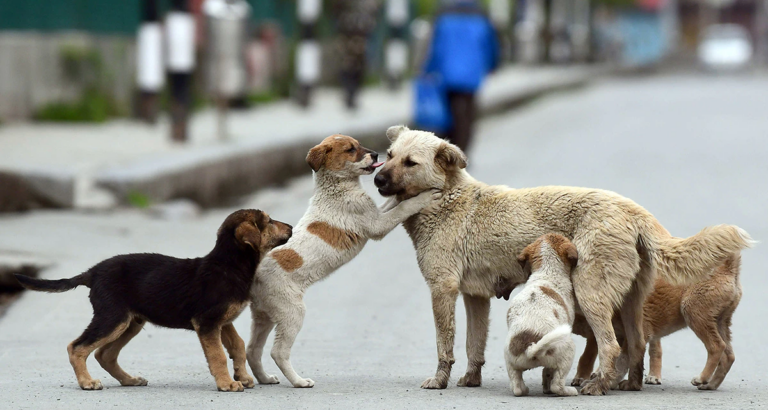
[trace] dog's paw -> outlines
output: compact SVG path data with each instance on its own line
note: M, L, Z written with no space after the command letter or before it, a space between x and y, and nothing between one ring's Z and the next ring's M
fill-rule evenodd
M699 386L708 384L706 383L708 382L700 380L700 377L695 377L691 380L691 384L698 387Z
M586 379L579 377L574 377L574 379L572 380L570 385L573 386L579 387L588 379Z
M628 380L623 380L618 384L618 388L623 391L638 391L642 390L642 384L640 383L632 383Z
M717 387L711 384L707 383L705 384L701 384L697 386L697 389L700 390L716 390L717 388Z
M278 377L274 375L267 375L267 377L265 378L258 378L258 383L261 384L279 384L280 382Z
M660 385L662 384L661 379L662 378L658 377L648 374L645 379L645 384L654 385Z
M232 380L234 381L226 381L219 383L217 383L217 387L219 391L226 392L243 392L244 390L243 384L241 382Z
M476 387L481 386L482 382L481 374L477 373L468 373L461 377L458 382L456 386L465 387Z
M313 387L315 382L311 379L307 378L308 379L299 379L297 383L293 383L293 387L298 388L311 388Z
M516 397L527 396L529 393L529 388L524 385L522 386L513 387L513 393Z
M241 382L244 388L252 388L255 386L255 382L253 378L246 374L244 375L235 375L234 379L237 381Z
M141 377L135 377L133 378L121 381L121 385L124 386L147 386L149 382L145 379Z
M574 387L567 386L563 387L562 391L558 392L557 393L558 396L576 396L579 394L577 389Z
M443 389L447 388L447 380L443 382L439 381L438 379L434 377L430 377L423 382L421 386L422 389Z
M93 379L92 380L88 380L82 383L80 383L80 386L82 390L102 390L103 386L99 379Z
M605 395L607 389L604 389L599 381L597 377L590 380L583 384L581 391L581 395L590 395L594 396Z

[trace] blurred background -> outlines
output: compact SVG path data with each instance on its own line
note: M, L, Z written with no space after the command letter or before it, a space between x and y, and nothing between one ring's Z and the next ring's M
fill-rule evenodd
M295 225L313 192L305 153L326 136L337 133L352 135L371 149L386 150L385 128L399 123L430 130L467 150L471 175L485 182L519 187L554 184L612 189L648 208L674 235L687 236L710 224L737 223L759 240L768 237L765 157L768 153L768 0L0 0L0 316L0 384L14 387L16 403L79 403L74 385L62 347L88 322L87 289L59 295L21 294L11 273L38 274L48 278L69 277L118 252L159 252L181 257L198 257L211 249L218 225L231 210L244 207L263 208L275 218ZM390 390L407 405L422 379L433 371L434 336L428 292L419 274L410 241L399 228L382 242L370 244L357 259L307 293L307 324L294 349L294 367L340 395L375 371L382 381L357 389L358 396L379 400L379 392ZM768 400L762 374L768 360L753 347L764 344L765 331L753 325L767 309L768 282L760 276L768 259L760 248L744 252L745 296L734 320L736 354L750 351L751 359L738 361L721 390L705 399L747 409L750 398ZM195 339L149 327L134 343L153 345L153 335L176 348L152 347L146 358L126 352L127 366L157 373L164 386L177 386L178 402L198 405L209 378ZM664 346L666 395L644 395L644 403L658 408L682 397L681 405L712 405L687 384L703 363L706 351L691 332L679 332ZM508 396L501 355L504 303L495 300L485 386ZM480 390L450 389L439 400L492 400ZM463 314L458 315L456 375L463 369ZM246 314L235 323L243 336L249 334ZM383 202L367 176L362 183L378 202ZM286 390L259 390L265 401ZM200 385L193 393L179 370ZM336 399L323 396L314 404L333 406ZM629 396L617 396L624 406L637 406ZM436 395L415 400L429 407ZM33 386L53 385L45 395ZM163 399L150 393L139 400Z

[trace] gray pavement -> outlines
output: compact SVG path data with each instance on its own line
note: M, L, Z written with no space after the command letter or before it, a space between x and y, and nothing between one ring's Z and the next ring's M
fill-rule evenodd
M454 385L466 367L464 314L459 300L455 368L447 391L422 391L418 385L436 369L435 337L428 290L418 270L411 244L401 227L381 242L371 242L356 259L308 291L306 321L292 354L293 365L301 375L316 380L314 389L292 389L269 357L264 358L268 371L278 374L282 384L233 393L217 393L196 338L193 333L147 326L124 351L120 362L127 371L149 379L148 387L123 388L91 359L90 372L105 384L104 392L84 392L78 388L64 347L81 332L91 317L86 288L62 294L26 293L0 320L0 408L239 408L426 408L758 408L768 404L768 353L765 349L768 282L764 273L768 258L761 245L744 253L742 282L745 294L733 322L736 363L718 392L698 391L688 381L702 369L707 352L688 329L664 339L663 386L649 386L642 392L612 392L606 397L555 398L542 396L538 370L524 374L532 396L515 399L509 390L502 354L506 302L494 301L482 388L459 388ZM544 98L513 113L482 120L468 171L484 182L522 187L550 184L588 186L615 190L648 208L675 236L689 236L708 224L737 223L760 241L768 237L766 181L768 78L762 77L671 76L613 79L571 93ZM212 247L216 228L230 208L207 212L199 219L172 221L154 219L135 209L98 213L48 211L0 217L0 250L33 252L59 263L43 276L53 278L76 275L102 259L118 253L152 251L183 257L200 256ZM303 212L311 193L312 180L301 177L285 188L264 191L247 199L243 205L264 208L277 219L295 222ZM240 334L248 338L249 318L244 314L235 323ZM370 176L363 183L375 195ZM580 351L584 340L575 336Z

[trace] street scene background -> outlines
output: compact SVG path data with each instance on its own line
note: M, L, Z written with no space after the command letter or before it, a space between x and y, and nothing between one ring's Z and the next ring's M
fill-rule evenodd
M291 356L296 371L317 383L313 389L293 389L266 354L264 366L282 382L231 394L217 393L195 334L147 325L119 357L123 368L149 380L149 387L122 387L91 359L88 368L106 386L102 392L84 392L78 387L66 354L66 345L81 333L92 315L85 288L59 294L20 292L8 278L18 271L49 279L75 276L103 259L122 253L155 252L180 257L199 257L211 250L219 224L232 210L259 207L276 219L295 224L305 211L314 185L304 158L308 149L332 133L345 133L384 153L387 126L413 122L416 100L411 82L418 79L430 43L431 23L440 17L439 2L408 2L406 34L387 26L387 2L373 2L373 26L365 33L365 75L350 106L348 85L333 65L309 61L307 71L320 67L319 75L295 76L301 41L312 31L322 44L321 60L332 54L339 35L332 2L322 2L315 29L304 29L297 2L251 2L248 34L273 28L282 47L231 63L237 73L208 88L206 55L196 39L194 70L163 72L161 88L142 89L135 54L123 63L127 104L112 114L98 101L118 88L108 80L98 87L64 79L53 66L69 67L62 55L88 55L116 39L135 49L144 3L106 12L134 16L113 26L124 33L110 33L95 15L62 21L21 17L46 15L38 9L19 10L13 23L0 17L0 88L24 97L0 107L0 392L0 408L196 407L251 406L274 408L575 408L760 408L768 400L763 318L768 310L764 244L743 253L741 282L745 292L732 322L735 364L718 391L699 391L689 383L706 362L706 348L688 328L663 339L662 386L644 386L643 392L610 392L604 397L555 398L542 394L538 369L524 373L532 395L518 399L511 394L503 356L507 301L492 300L491 325L481 388L458 388L456 382L466 366L464 313L458 301L454 375L446 390L425 391L418 387L435 370L435 335L429 292L419 272L411 241L400 227L380 242L371 241L357 258L306 292L307 315ZM468 172L480 181L518 188L546 185L573 185L613 190L647 208L674 236L689 237L707 225L737 224L761 242L768 236L766 181L768 81L765 56L765 1L700 2L590 2L583 21L577 8L561 7L557 1L506 2L508 19L492 19L499 34L499 64L476 94L477 118L468 151ZM26 59L11 56L8 45L68 41L75 35L83 48L69 54L54 45ZM53 70L53 98L23 84L42 83L32 70L12 71L31 63ZM387 43L394 38L407 42L407 69L397 71L387 64ZM734 56L731 39L747 39L750 51L745 62ZM739 25L724 47L712 26ZM247 342L251 320L246 312L234 324ZM205 22L202 3L191 2L182 10ZM383 203L370 175L361 182L377 203ZM246 50L273 47L262 39L241 45ZM605 32L617 34L610 47L595 40ZM176 4L157 3L157 21ZM713 58L699 47L707 41L721 53ZM274 65L271 74L259 79L258 64ZM589 32L587 46L579 42L582 23ZM172 94L178 84L190 86L179 99ZM0 1L0 16L5 16L11 2ZM484 4L489 16L502 5ZM585 341L574 335L579 355ZM42 111L71 117L42 117Z

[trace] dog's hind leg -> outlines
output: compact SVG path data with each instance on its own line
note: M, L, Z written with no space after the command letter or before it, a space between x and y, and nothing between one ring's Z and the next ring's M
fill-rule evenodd
M660 385L662 378L661 374L662 368L662 348L660 339L654 338L649 341L649 349L650 367L649 372L645 380L645 384Z
M113 377L119 381L122 386L145 386L148 384L147 380L141 377L134 377L123 370L117 362L118 356L123 348L140 332L145 322L141 319L134 318L124 333L112 342L105 345L97 350L94 356L102 367Z
M250 367L259 384L278 384L279 380L277 376L267 374L264 369L262 360L264 347L268 337L275 325L265 314L252 310L252 324L251 337L247 349L247 360Z
M737 305L739 305L737 300L733 305L728 308L718 319L717 323L718 331L726 345L717 368L714 374L707 384L698 385L699 390L716 390L721 384L735 361L735 356L731 342L731 333L730 329L732 316Z
M585 381L589 380L594 369L594 365L598 354L598 349L597 342L593 334L587 338L585 349L579 360L577 368L577 372L571 383L572 386L581 386Z
M615 365L621 349L616 339L612 323L613 307L610 301L594 292L595 287L581 280L574 280L574 290L580 306L596 338L600 362L598 373L584 384L580 393L590 395L603 395L609 390L611 382L615 380L616 374ZM583 274L601 274L598 272L588 273Z
M279 314L279 319L276 327L274 344L271 352L271 356L286 378L291 382L294 387L301 388L310 388L314 386L314 381L310 379L303 379L294 369L290 361L291 350L297 336L302 326L305 313L305 308L302 302L283 309Z
M490 299L483 297L477 297L463 294L467 317L467 337L466 348L468 360L468 365L466 374L459 379L458 386L472 387L481 386L482 380L481 369L485 362L484 355L488 332L490 305Z
M554 369L546 367L542 368L542 383L543 393L547 394L552 393L551 388L552 378L553 380Z
M575 387L567 386L565 384L565 378L572 365L575 352L575 343L569 339L566 343L562 344L557 350L556 355L559 359L557 365L552 373L551 382L549 388L550 391L560 396L575 396L579 394Z
M254 379L246 372L246 358L245 345L243 340L238 334L231 322L223 326L221 332L223 344L233 361L234 375L234 380L241 382L245 388L252 388L255 386Z
M91 322L82 335L67 346L70 362L73 368L80 386L84 390L101 390L103 387L100 381L92 378L87 369L86 362L87 358L93 351L102 347L118 339L129 327L131 320L127 311L123 314L115 314L114 310L110 311L104 309L100 309L100 306L94 306L94 316Z
M628 356L628 380L620 382L619 389L627 391L637 391L642 390L643 382L644 359L645 351L645 341L643 333L643 306L647 289L643 289L637 282L626 297L620 311L626 339L625 345Z
M514 369L508 363L508 373L510 380L510 386L515 396L525 396L529 394L529 389L525 384L522 375L523 370Z

